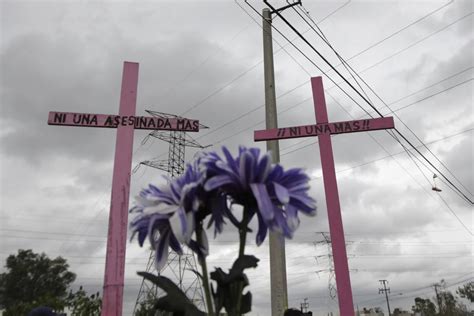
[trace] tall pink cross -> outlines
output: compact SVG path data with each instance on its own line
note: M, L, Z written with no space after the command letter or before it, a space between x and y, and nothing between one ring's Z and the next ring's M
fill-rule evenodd
M349 133L394 128L394 122L392 117L335 122L329 124L324 94L324 91L321 77L313 77L311 79L313 98L317 124L310 125L254 131L254 140L259 141L303 137L318 136L327 208L336 280L340 315L345 316L354 315L354 310L353 301L344 235L335 170L331 138L331 134Z
M49 112L48 125L55 125L89 127L117 128L117 132L109 220L105 269L104 279L102 309L101 316L122 316L124 277L129 200L130 182L130 176L132 157L134 129L161 130L175 130L193 132L199 131L199 121L182 118L167 118L135 116L137 92L139 63L125 62L123 70L119 115L92 114L88 113Z

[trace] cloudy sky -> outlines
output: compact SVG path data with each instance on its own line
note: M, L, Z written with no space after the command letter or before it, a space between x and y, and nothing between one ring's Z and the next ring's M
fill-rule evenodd
M0 1L1 14L0 217L1 261L20 248L66 257L77 277L75 286L84 285L90 292L101 290L115 139L115 130L47 126L48 110L117 114L123 61L140 62L137 114L143 115L146 109L178 114L197 119L210 128L192 136L203 145L213 145L208 150L218 150L223 144L235 152L239 145L265 147L253 142L253 130L263 128L264 108L261 17L262 1L249 1L258 12L242 1L14 1ZM306 0L302 9L283 11L284 17L360 91L365 91L375 107L385 115L394 115L397 129L469 199L473 200L473 5L471 1L424 0L414 1L330 1ZM431 191L434 170L416 153L409 156L403 147L385 131L333 136L333 144L355 303L360 307L385 307L384 297L378 293L380 278L390 281L392 307L410 308L415 296L434 297L431 284L445 278L451 290L473 278L473 227L472 204L459 196L444 182L436 182L442 193ZM303 218L295 238L287 243L287 266L289 305L297 308L306 297L315 316L337 310L337 302L329 297L330 255L320 232L328 232L328 226L318 146L312 138L281 141L281 163L286 167L303 167L312 175L311 190L320 210L315 218ZM279 127L315 123L309 78L323 74L330 121L369 117L371 109L280 19L275 18L274 51ZM252 315L270 315L269 255L267 246L256 247L252 236L247 250L261 259L259 268L249 273L254 300ZM124 314L131 315L141 282L135 272L145 269L149 250L128 243ZM143 142L147 131L135 131L133 164L166 157L168 145L154 138ZM235 232L231 230L211 243L210 266L228 267L237 248ZM149 183L163 184L160 171L142 166L132 176L131 197ZM309 17L316 23L330 43L364 81L360 88L327 45L316 35ZM192 159L197 150L186 150L186 160ZM270 3L278 7L287 3L275 0Z

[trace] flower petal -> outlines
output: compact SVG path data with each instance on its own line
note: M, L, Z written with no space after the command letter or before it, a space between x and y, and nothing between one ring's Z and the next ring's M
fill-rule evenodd
M257 212L258 224L258 231L256 237L256 242L257 246L260 246L262 244L266 237L268 228L259 212Z
M217 175L219 176L215 176L207 180L204 186L204 189L207 191L211 191L222 186L226 184L233 183L232 179L229 176L225 175Z
M254 158L249 151L244 151L240 156L239 174L241 183L245 188L250 182L254 181L253 180L253 170Z
M183 253L182 247L181 246L179 242L173 234L169 234L169 244L172 249L179 255L182 255Z
M300 222L298 217L297 214L297 208L290 204L286 206L287 221L289 228L293 231L295 231L299 225Z
M143 214L147 215L156 214L169 214L175 212L177 207L176 205L170 205L162 203L156 205L145 207L143 209Z
M195 227L195 222L194 218L195 214L193 212L189 212L186 214L187 226L186 224L187 229L185 235L185 242L188 243L194 231Z
M255 183L251 183L250 186L254 196L257 202L260 213L265 221L269 221L273 219L274 215L273 208L273 204L272 204L265 185L263 184Z
M314 216L316 213L316 207L315 203L316 203L312 198L305 196L297 195L299 196L290 196L290 201L289 203L306 214L310 216Z
M165 265L167 261L168 257L169 249L168 250L169 244L169 235L170 233L168 229L164 234L162 234L158 240L156 249L154 250L156 251L155 256L155 264L157 271L161 271L162 269Z
M186 239L187 225L187 219L183 209L179 208L169 219L169 222L173 233L176 237L179 242L181 243L185 243Z
M289 201L290 197L289 193L287 189L281 185L275 182L273 182L274 190L275 188L275 193L279 201L283 204L287 204Z
M286 237L288 238L292 238L293 236L293 232L288 225L286 220L281 209L277 207L275 207L274 214L275 214L274 219L272 225L272 229L277 231L281 233Z
M257 170L257 174L255 180L255 182L262 182L266 181L271 169L271 165L272 159L271 161L271 156L267 154L265 154L262 158L258 164Z
M231 169L236 173L238 172L237 167L237 165L234 159L227 148L224 146L223 145L222 150L226 158L228 164Z

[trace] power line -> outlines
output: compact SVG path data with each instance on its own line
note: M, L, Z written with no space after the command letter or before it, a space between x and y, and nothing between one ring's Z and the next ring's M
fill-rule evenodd
M208 95L199 101L194 104L181 114L181 116L186 114L193 110L224 90L243 77L248 73L254 69L264 61L261 60L231 80L227 83ZM328 18L337 12L348 4L350 2L346 2L346 4L344 4L326 16L323 20ZM289 44L283 45L277 44L281 47L274 53L277 53L282 50L288 53L284 47ZM243 9L238 2L235 1L236 4ZM287 55L291 56L290 54Z
M444 163L440 161L440 160L423 142L403 121L375 91L367 83L360 75L355 72L352 68L338 53L328 41L321 30L318 28L321 33L320 35L314 28L312 28L315 32L333 51L342 62L346 68L348 72L352 75L351 70L356 74L358 78L362 80L362 81L371 91L399 120L415 137L435 158L461 185L465 189L465 187L449 169ZM382 115L376 109L366 95L365 101L380 115ZM309 25L309 23L298 13L301 18ZM398 139L397 140L403 147L406 152L406 149ZM352 76L354 80L358 83L357 79ZM413 159L408 152L407 153L411 159ZM397 129L394 130L401 134ZM360 84L359 87L363 90ZM352 85L351 87L356 90ZM419 166L414 162L417 167ZM427 159L423 155L423 158ZM394 134L393 137L396 138ZM460 197L465 197L464 195ZM293 8L295 11L297 10Z
M262 104L246 112L239 116L234 118L218 127L213 129L207 133L197 138L198 139L210 135L227 126L244 117L253 113L265 105ZM277 97L278 99L296 90L304 85L310 81L308 80L285 92ZM283 46L290 45L297 37L291 40L285 37L278 29L272 26L289 42ZM374 67L376 65L382 63L380 62L376 63L378 64L374 64L362 70L361 73L369 69ZM392 57L408 49L410 47L406 47L398 52L390 56ZM346 6L350 2L347 2L340 7L339 6L339 10ZM248 14L240 5L236 2L237 5ZM329 86L329 88L324 91L329 92L327 91L333 88ZM234 134L235 135L241 132L247 130L245 129L239 132ZM304 31L303 34L310 30L310 29ZM333 87L338 87L338 85L334 85ZM259 15L260 13L254 9ZM281 51L281 49L276 52L277 53ZM352 58L346 59L348 60L353 59ZM373 45L374 48L377 45ZM289 54L286 50L284 51ZM336 8L336 13L338 10ZM319 24L322 20L318 22ZM325 71L319 69L323 72ZM380 41L380 43L382 42L384 41ZM448 79L450 78L446 78L446 80ZM328 17L331 15L327 16ZM404 96L407 97L409 96Z
M277 13L302 39L310 45L326 63L335 70L344 81L351 86L353 90L357 92L359 96L363 98L378 114L382 116L380 112L351 85L330 63L301 35L291 24L283 18L279 12ZM416 149L414 145L410 142L397 130L401 137L413 148L433 167L445 178L446 178L433 164ZM362 108L358 102L356 101L344 90L331 78L328 76L329 79L336 85L352 100L360 107L370 116L372 116L366 110ZM295 45L291 42L290 42L293 46L315 66L321 71L323 70L318 66L305 54ZM470 201L455 185L450 182L453 187L460 193L462 198L467 198L468 201ZM287 37L280 32L277 28L272 25L272 27L282 35L285 39L289 41ZM389 133L392 137L404 147L402 143L396 138L394 134ZM260 13L251 5L246 1L246 2L256 13L260 15ZM220 140L223 141L234 136L232 135ZM269 5L267 1L263 1L268 5L274 10L274 8ZM472 234L471 230L467 230L469 234L473 235ZM462 223L465 228L466 226ZM457 216L455 217L459 220ZM237 132L240 133L241 131Z
M430 98L450 90L456 87L458 87L468 82L473 80L473 78L471 78L467 80L447 88L435 93L422 98L409 104L393 110L395 112L405 109L407 107L412 106L416 104L424 101ZM285 153L281 154L281 156L303 149L317 142L312 142L312 143L296 149L292 151ZM285 150L291 147L293 147L307 140L308 139L304 139L304 140L297 143L284 148L281 150ZM410 96L424 90L429 87L425 87L409 95ZM394 104L409 96L405 96L400 99L390 103L388 104ZM440 83L446 80L447 78L446 78L434 84L436 84ZM474 67L469 67L469 68L462 71L461 72L461 73L468 70L468 69L472 69ZM466 130L470 132L471 129ZM450 78L453 76L449 76L451 77L447 77ZM359 117L360 118L364 116Z
M341 61L346 69L350 73L354 80L359 86L363 91L363 89L359 84L356 78L352 74L353 71L356 75L370 90L390 111L390 113L394 114L398 119L415 137L427 150L448 172L455 179L456 179L465 190L470 193L467 189L462 183L450 170L423 142L414 132L390 107L373 89L339 54L329 42L324 34L320 28L316 24L316 26L321 34L320 34L313 28L314 32L326 43ZM365 95L369 104L375 110L373 104L364 92ZM471 80L467 80L451 88L458 86ZM302 16L298 13L301 18L311 26ZM446 89L441 92L447 91L449 89ZM397 140L402 146L403 146L401 142ZM297 9L293 8L295 11ZM397 132L399 130L395 129ZM410 156L408 152L406 153Z
M392 33L382 39L378 41L366 48L360 51L346 60L347 61L349 61L359 56L369 50L377 46L383 42L391 38L409 28L414 25L431 16L450 5L455 1L452 0L432 11L416 20L412 22ZM340 65L336 65L337 68Z
M471 66L469 67L449 76L429 85L415 91L396 100L389 103L390 105L395 104L414 95L418 93L450 79L460 74L472 69L473 67ZM431 95L424 97L421 99L411 103L405 107L411 106L415 104L423 101L430 98L454 88L462 84L464 84L467 82L463 82L450 87ZM289 149L289 148L297 146L302 143L307 141L309 139L303 139L297 142L282 149L283 150ZM395 111L402 110L405 106L400 107L394 110ZM328 94L329 89L325 90ZM330 95L334 100L336 99L329 94Z
M330 68L359 96L366 103L381 117L383 117L382 113L365 98L336 68L300 33L280 12L276 11L274 7L266 0L263 2L278 15L292 31L296 33ZM427 162L435 170L456 190L457 190L466 201L471 204L474 204L474 202L469 198L454 184L435 166L417 149L416 149L412 142L407 139L399 130L395 128L395 132L409 145ZM357 101L344 90L340 87L339 87L344 93L371 117L372 117ZM315 64L310 58L301 51L298 47L297 50L307 58L315 66L322 71L320 67ZM457 20L459 21L468 16L473 14L472 12L468 14ZM326 75L329 79L335 83L330 77ZM249 6L254 7L249 4Z

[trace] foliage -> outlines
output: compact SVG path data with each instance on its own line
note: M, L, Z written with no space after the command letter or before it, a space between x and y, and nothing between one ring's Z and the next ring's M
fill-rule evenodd
M441 291L439 294L439 299L440 303L439 314L441 316L461 316L466 315L467 311L467 309L465 305L460 302L458 302L455 296L449 291Z
M79 290L74 293L70 292L68 298L67 297L68 306L71 311L71 316L99 316L101 312L101 305L102 301L98 292L89 296L83 289L81 285Z
M49 259L44 253L40 254L36 254L31 250L23 250L19 249L17 255L10 255L6 260L6 272L0 275L0 308L5 309L3 316L27 314L32 308L43 305L49 306L57 311L62 311L66 305L67 289L71 283L75 280L76 275L68 270L69 266L64 258L58 257L54 259Z
M420 313L421 315L422 316L435 316L436 314L436 308L434 303L429 300L431 299L425 299L418 297L416 297L414 301L415 301L415 305L413 306L412 307L412 311L416 313Z
M423 316L461 316L468 315L467 307L461 302L457 298L453 293L442 288L446 288L446 282L442 280L436 285L442 289L437 292L436 300L438 305L438 311L436 311L436 305L428 299L418 298L420 297L415 298L415 304L412 308L412 311L420 313ZM470 282L457 289L457 293L463 298L472 298L472 282Z
M259 245L265 240L268 230L277 231L287 238L292 238L299 224L298 212L312 217L316 211L315 201L309 196L309 178L302 170L297 168L286 170L279 164L272 164L269 154L260 154L260 149L240 147L238 155L234 158L224 146L222 157L214 152L204 154L187 167L183 175L175 179L169 179L168 184L158 187L152 185L141 191L136 200L136 204L131 210L136 216L131 223L132 237L138 234L138 241L141 247L147 237L155 251L156 256L155 261L158 272L167 260L169 247L180 255L183 243L196 253L203 273L193 271L202 279L208 312L211 316L219 314L223 308L229 316L239 315L250 312L252 296L248 290L245 294L243 289L250 283L243 270L257 267L258 258L245 254L246 237L250 231L249 224L254 217L258 223L258 230L256 234L256 244ZM239 235L239 249L237 258L228 274L219 268L210 274L210 279L214 282L211 288L207 269L206 258L209 252L209 246L205 227L214 229L214 238L222 232L227 221L237 228ZM155 276L145 273L138 273L165 291L167 295L155 301L155 308L172 312L176 315L203 315L177 286L164 276ZM240 205L243 210L240 217L236 215L233 205Z
M470 302L474 302L474 282L471 281L471 282L465 284L461 287L458 288L457 293L460 297L470 300Z
M134 316L155 316L155 307L156 299L153 294L152 292L148 292L146 298L140 302L137 308L134 313Z
M259 260L256 257L247 255L242 255L236 260L228 273L223 272L222 269L218 268L210 274L211 279L217 282L217 289L212 291L216 310L218 314L223 307L230 316L239 315L250 312L252 296L250 292L243 294L242 292L249 283L247 277L243 272L245 269L252 268L256 268ZM240 296L240 300L239 304L234 304L233 298L235 298Z
M198 316L204 316L205 314L197 309L181 290L178 286L174 284L171 280L165 277L161 276L156 276L150 273L144 272L139 272L138 274L146 279L150 281L165 291L166 295L156 300L155 307L158 310L173 311L175 315Z
M393 311L392 315L395 316L403 315L403 314L407 312L399 308L395 308Z

